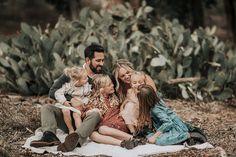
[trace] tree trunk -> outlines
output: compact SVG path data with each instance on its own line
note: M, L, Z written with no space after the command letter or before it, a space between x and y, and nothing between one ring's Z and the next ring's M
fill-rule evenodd
M227 18L227 22L231 32L232 32L233 36L234 44L236 43L236 21L235 23L236 18L236 14L234 6L235 4L234 5L234 0L224 0L225 11L226 13Z
M140 0L131 0L129 1L131 5L133 8L134 12L137 12L138 8L139 10L140 4Z
M70 5L70 15L72 20L74 20L78 18L79 16L79 8L80 4L79 6L80 2L79 0L71 0L69 1Z
M191 0L192 16L192 30L193 30L199 27L200 26L204 26L204 13L202 0Z
M187 77L185 78L181 78L171 79L166 82L169 84L175 84L182 83L193 82L191 83L199 81L201 78L199 77Z

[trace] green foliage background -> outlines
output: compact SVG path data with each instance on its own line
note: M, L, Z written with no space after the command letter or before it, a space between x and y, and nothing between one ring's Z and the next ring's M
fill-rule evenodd
M67 21L61 16L53 29L48 28L44 31L39 27L31 26L25 23L21 23L21 30L19 34L9 39L1 39L0 48L0 56L1 84L6 85L13 90L27 95L46 94L53 82L62 72L64 68L75 64L79 65L83 65L83 52L86 46L94 42L102 44L106 49L108 53L107 58L107 66L111 67L113 61L119 58L126 58L135 64L136 69L145 71L154 79L160 91L164 92L169 97L182 97L186 99L195 99L204 100L215 99L222 100L228 98L234 97L236 90L235 86L236 78L236 53L227 46L227 44L219 40L214 34L216 28L200 28L192 32L188 29L186 29L176 20L170 21L163 19L160 21L154 21L148 14L154 9L143 2L137 13L133 14L132 7L127 3L125 6L119 5L108 11L102 10L98 13L87 8L83 8L78 21ZM201 79L196 82L179 83L174 85L168 83L170 79L196 77Z

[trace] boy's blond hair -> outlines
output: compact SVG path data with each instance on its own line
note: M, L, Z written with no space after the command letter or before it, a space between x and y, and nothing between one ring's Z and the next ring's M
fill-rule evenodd
M141 71L133 71L131 75L131 80L132 78L132 77L137 76L142 76L144 79L145 82L145 73Z
M87 74L87 72L84 68L76 66L72 66L74 67L69 67L64 69L64 74L70 78L72 80L70 81L75 81L80 80L83 75L86 74Z

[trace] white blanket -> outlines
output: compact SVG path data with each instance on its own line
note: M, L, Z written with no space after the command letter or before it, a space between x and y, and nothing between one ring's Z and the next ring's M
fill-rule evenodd
M152 144L148 144L136 147L132 150L128 150L119 146L115 146L103 144L99 144L91 141L88 139L86 143L80 148L78 147L72 151L71 152L63 153L65 155L81 155L85 156L100 155L106 155L116 157L126 156L133 157L143 156L148 155L164 153L169 152L174 152L193 147L198 149L213 148L212 144L206 143L192 146L182 145L163 146L159 146ZM33 152L38 153L50 152L54 154L62 154L62 152L58 152L57 150L57 146L48 147L44 147L38 148L30 147L30 143L31 141L40 139L43 134L39 129L35 131L35 135L31 137L28 138L23 146L24 148L28 148L29 149ZM63 133L62 131L58 129L57 132L57 136L63 143L67 134Z

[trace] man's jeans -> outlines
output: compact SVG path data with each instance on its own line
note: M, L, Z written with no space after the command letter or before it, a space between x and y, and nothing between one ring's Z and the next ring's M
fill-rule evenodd
M55 134L56 133L56 129L58 128L62 130L67 133L68 133L68 129L64 121L63 114L60 108L55 107L57 106L51 105L45 105L41 107L41 128L43 131L50 131L54 133ZM83 119L83 121L78 129L76 129L76 134L77 132L80 138L78 139L81 146L91 134L94 130L98 123L100 122L101 118L98 112L93 112L89 114Z

